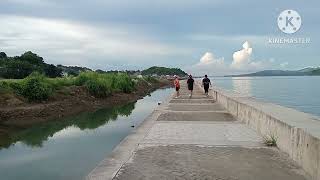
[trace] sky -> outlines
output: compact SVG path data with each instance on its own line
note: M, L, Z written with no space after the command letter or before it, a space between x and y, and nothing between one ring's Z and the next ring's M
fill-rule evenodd
M84 66L94 69L110 70L143 69L153 66L179 67L189 73L197 75L205 74L214 75L237 74L269 69L282 69L293 70L311 66L315 67L320 66L320 45L318 33L320 29L320 2L316 0L305 1L299 0L286 0L282 1L270 0L235 0L231 1L219 0L89 0L0 0L0 51L4 51L10 56L19 55L27 51L31 51L43 57L47 63L56 64ZM277 21L279 14L286 9L296 10L300 15L302 23L301 27L295 34L285 34L278 28ZM278 44L269 42L269 38L309 38L311 43L297 44Z

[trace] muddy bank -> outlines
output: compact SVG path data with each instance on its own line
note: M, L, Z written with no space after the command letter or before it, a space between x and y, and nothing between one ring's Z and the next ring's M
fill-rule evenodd
M152 84L144 82L140 82L138 83L134 92L129 94L123 93L116 93L106 98L96 98L90 95L85 87L77 86L66 87L58 91L46 102L34 104L30 104L20 97L18 97L7 95L8 97L2 99L0 106L0 134L5 134L12 129L21 129L26 128L35 124L70 116L83 112L87 112L94 111L100 108L103 108L130 103L142 98L149 93L161 87L167 87L171 85L171 82L166 80L162 80Z

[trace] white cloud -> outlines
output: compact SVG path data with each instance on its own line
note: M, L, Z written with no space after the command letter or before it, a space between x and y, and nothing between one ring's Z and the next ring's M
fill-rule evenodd
M247 40L242 46L244 48L238 51L234 52L233 57L233 61L231 65L232 68L238 69L242 69L247 68L247 67L250 63L250 57L252 53L252 50L251 46Z
M4 0L4 2L8 2L12 3L21 4L41 5L49 3L49 1L47 0Z
M190 53L190 49L184 49L160 42L146 35L141 32L137 32L127 27L117 25L91 26L74 22L58 20L37 18L14 16L0 16L0 23L3 28L0 29L0 38L1 50L6 52L10 55L19 55L25 51L30 50L35 52L42 56L51 63L71 65L78 65L92 67L109 65L107 60L114 60L128 62L129 58L142 62L147 61L155 57L160 58L169 55L178 55Z
M288 62L284 62L279 65L283 68L284 68L288 66L290 64Z
M269 66L269 64L273 63L274 61L275 60L263 61L252 61L251 57L253 52L253 49L251 45L248 41L245 41L242 46L244 48L240 50L233 53L233 60L230 66L233 70L242 71L254 71L261 70Z
M206 52L201 58L199 63L196 65L201 66L213 65L216 66L224 66L224 60L223 58L217 59L216 59L212 53L208 52Z
M235 74L243 73L248 72L252 72L265 69L266 68L271 67L275 60L272 58L266 61L255 61L251 60L251 56L253 52L253 48L252 47L248 41L245 41L242 46L244 48L240 50L233 53L233 61L228 65L225 61L223 57L219 58L216 58L213 53L209 52L207 52L201 57L199 62L197 64L193 65L189 68L187 68L188 72L196 73L197 75L202 74L218 75Z
M275 61L275 59L274 58L270 58L269 61L270 63L274 63Z
M216 58L213 53L209 52L206 52L200 59L200 61L196 64L195 64L188 68L186 68L189 73L198 75L209 74L221 75L227 71L228 71L228 67L225 65L224 58Z

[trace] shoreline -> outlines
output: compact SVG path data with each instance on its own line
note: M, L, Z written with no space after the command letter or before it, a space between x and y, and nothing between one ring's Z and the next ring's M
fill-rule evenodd
M84 112L92 112L101 108L106 108L119 105L124 105L128 103L134 102L142 98L157 89L162 88L171 87L171 81L167 80L161 80L158 82L149 84L145 83L138 83L134 92L128 94L124 93L115 93L108 97L104 98L96 98L90 95L84 87L80 86L74 86L69 88L70 94L64 94L60 92L52 99L46 102L34 104L35 103L28 103L16 106L0 107L0 135L4 136L14 130L25 129L33 125L57 120Z

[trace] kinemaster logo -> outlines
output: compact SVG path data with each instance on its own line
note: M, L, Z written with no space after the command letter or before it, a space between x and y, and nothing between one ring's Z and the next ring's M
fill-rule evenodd
M283 32L287 34L292 34L298 31L300 28L302 24L302 20L300 15L297 11L293 10L285 10L281 12L277 20L279 29Z
M268 39L268 43L271 44L310 44L312 40L308 37L303 37L293 36L295 33L302 29L302 18L298 12L298 11L290 9L288 9L280 12L279 16L277 18L277 24L282 34L281 37L269 37Z

